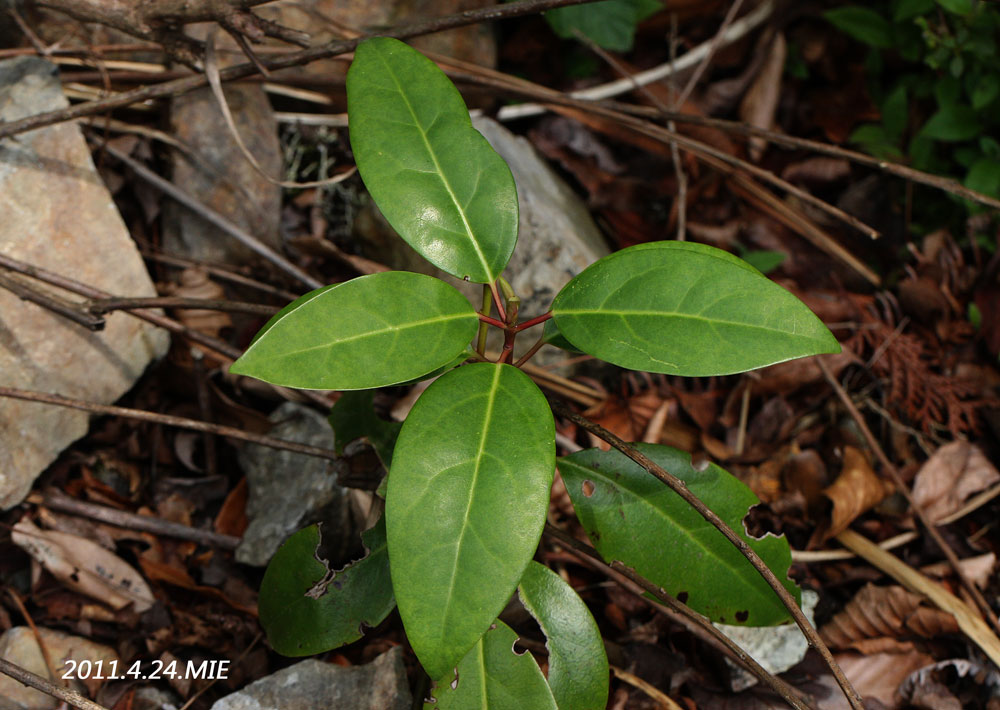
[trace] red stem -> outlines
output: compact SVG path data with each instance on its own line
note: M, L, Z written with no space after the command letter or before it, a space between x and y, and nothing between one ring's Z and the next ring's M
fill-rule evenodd
M514 328L515 332L520 332L520 331L544 322L552 317L552 313L551 311L531 319L518 325Z
M494 326L505 330L507 326L502 322L489 316L484 315L481 313L477 313L479 320L487 323Z

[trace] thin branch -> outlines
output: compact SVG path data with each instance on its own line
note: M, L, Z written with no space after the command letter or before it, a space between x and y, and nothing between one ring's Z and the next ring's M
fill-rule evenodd
M92 314L99 315L119 310L132 310L150 308L164 308L210 310L265 316L270 316L279 311L280 307L252 303L215 299L205 299L170 296L163 297L148 297L95 299L86 304L86 310Z
M684 482L658 465L631 445L603 427L581 416L559 401L553 400L551 404L554 411L608 443L665 484L700 514L703 518L717 529L751 564L774 591L804 634L809 643L821 656L831 671L851 706L856 710L864 710L864 705L860 696L843 673L830 651L803 613L792 596L747 542L692 493Z
M22 278L17 278L15 274L8 275L0 273L0 287L5 289L16 295L23 300L31 302L58 315L66 318L91 331L99 331L104 329L106 321L97 314L89 313L81 309L80 305L58 298L51 294L47 294L28 283Z
M31 687L66 703L80 710L108 710L107 708L92 701L75 691L64 688L1 657L0 658L0 672L27 686Z
M722 45L729 29L743 3L743 0L735 0L731 6L717 32L710 42L704 58L693 72L683 90L675 102L675 107L683 105L690 96L701 77L707 69L718 48Z
M178 539L191 541L204 545L229 550L235 549L241 542L241 538L215 532L210 530L204 530L155 517L131 513L104 506L77 500L55 489L51 489L42 494L31 494L28 499L28 503L33 503L67 513L96 520L126 529L143 531Z
M624 577L658 600L676 614L684 618L697 634L715 645L720 646L737 662L784 699L792 708L803 709L811 707L797 696L797 692L758 664L756 660L702 616L698 614L656 585L619 561L605 562L596 550L582 543L553 525L546 523L544 531L547 536L555 540L575 557L588 559L590 563L614 579L616 573Z
M25 118L0 124L0 139L49 125L86 116L101 114L147 100L182 94L206 85L207 80L203 74L192 76L123 92L113 97L83 103L63 109L36 114ZM469 25L539 13L560 7L583 4L595 0L522 0L420 21L388 29L379 35L404 39ZM288 68L354 51L361 39L335 40L325 45L262 60L269 70ZM219 77L225 82L258 74L253 63L248 62L222 69Z
M905 498L925 529L946 558L958 577L963 587L967 591L979 610L995 629L1000 630L997 617L975 584L964 572L956 554L942 536L935 523L929 519L924 510L915 500L909 487L902 478L897 468L890 460L847 393L837 380L821 357L816 357L816 361L825 378L857 425L869 446L894 484L896 488Z
M0 386L0 397L7 397L21 400L82 410L98 415L118 416L141 421L146 421L189 430L207 432L272 448L285 450L335 461L340 459L333 450L256 434L240 429L187 418L128 408L73 399L59 395Z
M271 294L282 299L291 301L297 299L301 294L296 293L275 287L269 284L258 281L228 269L196 260L140 249L140 254L145 258L177 268L199 268L218 278Z

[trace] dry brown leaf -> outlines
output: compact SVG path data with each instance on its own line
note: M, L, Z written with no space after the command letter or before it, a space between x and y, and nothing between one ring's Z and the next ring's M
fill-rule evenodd
M256 616L258 612L255 604L247 605L233 599L222 590L215 587L198 584L184 569L165 563L144 557L140 557L139 562L143 569L150 579L163 582L199 593L222 601L234 609Z
M978 447L966 441L958 440L945 445L938 449L921 468L914 481L912 493L915 503L921 507L932 522L942 520L960 508L964 502L974 494L1000 481L1000 474Z
M874 472L869 462L863 453L855 447L845 446L842 469L836 481L822 492L833 503L830 526L824 537L831 537L843 531L859 516L880 502L894 490L892 484L879 478Z
M821 636L832 649L853 649L865 653L874 651L875 647L865 641L878 640L879 644L889 641L881 650L888 651L900 636L916 636L927 638L958 631L957 623L951 614L922 604L924 600L922 596L910 592L898 585L882 587L867 583L844 608L819 630ZM896 652L913 650L900 643Z
M779 33L774 37L767 56L760 72L741 101L739 113L741 119L752 126L763 129L771 129L780 96L787 48L783 34ZM766 140L760 137L752 137L749 141L749 154L753 162L759 161L767 144Z
M785 167L780 176L787 181L795 183L802 183L823 184L847 178L850 174L850 163L845 159L829 157L814 157L792 163Z
M867 655L852 653L837 653L835 659L856 690L865 698L872 697L879 701L889 708L897 707L894 697L898 687L912 672L934 662L933 656L923 653L915 651L906 654L882 653Z
M816 357L795 359L758 370L759 378L752 380L752 395L789 394L805 386L823 381L824 377L816 361ZM846 350L836 354L817 356L822 358L836 378L848 365L858 362L857 356Z
M985 589L991 580L996 563L996 556L992 551L985 554L959 560L959 566L963 575L981 589ZM940 579L952 575L953 571L950 562L943 561L922 567L921 571L928 576Z
M14 543L26 551L58 580L71 589L101 601L118 610L131 603L136 611L140 613L149 609L156 600L142 576L120 558L92 541L63 532L42 530L26 519L22 519L12 529L11 538Z
M211 280L205 269L193 268L186 268L181 273L178 284L168 288L170 295L178 297L204 299L222 299L226 296L223 287ZM183 309L176 312L177 319L186 326L201 333L217 337L221 330L232 325L232 320L227 312L197 309Z

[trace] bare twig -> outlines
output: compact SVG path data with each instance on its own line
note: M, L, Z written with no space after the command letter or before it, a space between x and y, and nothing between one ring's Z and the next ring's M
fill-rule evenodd
M296 293L275 287L269 284L258 281L228 269L201 261L140 249L141 256L177 268L199 268L220 279L228 281L273 295L284 300L294 300L301 295Z
M944 555L960 580L963 587L974 601L979 610L995 629L1000 630L997 617L975 584L964 572L954 551L944 539L934 522L929 519L921 506L914 500L911 490L902 478L897 468L890 460L847 393L837 380L821 357L816 357L816 361L825 378L862 433L869 447L878 459L900 493L904 495L913 511L932 539Z
M142 531L229 550L234 549L240 544L240 538L200 529L155 517L131 513L104 506L77 500L55 489L51 489L42 494L34 493L29 496L28 502L33 503L74 515L89 518L123 528Z
M62 109L37 114L0 125L0 139L45 126L87 116L99 114L148 100L181 94L206 85L207 81L204 75L199 74L171 81L138 88L107 99L92 101ZM522 0L420 21L388 29L379 35L404 39L473 24L534 14L565 6L583 4L595 0ZM322 46L269 58L264 63L269 70L287 68L353 51L360 39L335 40ZM225 82L257 74L257 67L248 62L222 69L219 77Z
M729 29L735 19L738 12L744 0L734 0L715 36L711 39L705 56L690 77L680 95L675 102L675 107L682 106L689 97L700 79L710 64L715 53L723 43Z
M205 432L273 448L286 450L301 454L332 460L339 458L333 450L256 434L232 427L180 417L140 410L73 399L59 395L0 386L0 397L8 397L16 399L77 409L100 415L118 416L136 420L145 421L186 429Z
M555 399L551 404L554 411L559 415L565 417L606 442L642 467L646 471L664 483L726 537L752 565L774 591L801 630L811 646L819 653L843 691L851 707L857 710L864 710L864 705L860 696L843 673L830 651L798 606L795 600L754 550L727 524L693 494L682 480L669 473L631 445L603 427L581 416Z
M61 687L44 678L10 662L0 656L0 672L16 680L24 685L31 687L53 697L63 701L80 710L109 710L103 706L88 699L78 692Z
M31 302L70 320L92 331L98 331L103 330L106 321L98 315L84 311L79 304L75 304L43 292L21 278L14 274L7 275L0 273L0 288L4 288L13 293L23 300Z
M696 613L653 583L619 561L605 562L596 550L582 543L553 525L546 523L544 531L547 536L555 540L569 552L599 569L613 579L617 579L618 575L624 577L632 584L639 587L638 591L650 594L671 611L685 620L685 625L700 637L717 647L721 648L737 662L783 698L792 708L803 709L810 707L798 695L796 691L762 667L733 641L715 627L704 617Z
M206 299L167 296L161 297L118 298L94 299L84 306L89 313L98 315L120 310L131 310L151 308L164 308L210 310L239 313L263 316L270 316L279 311L279 307L261 304L215 299Z

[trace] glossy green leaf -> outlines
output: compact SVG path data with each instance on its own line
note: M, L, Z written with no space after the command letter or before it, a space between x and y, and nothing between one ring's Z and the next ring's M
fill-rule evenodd
M421 395L405 422L396 443L387 488L386 517L393 585L406 632L415 653L432 678L443 677L463 657L508 602L536 548L544 522L554 470L554 419L542 393L526 375L509 365L476 362L444 374Z
M574 353L580 353L562 334L559 330L554 320L550 318L543 324L543 340L548 344L566 351Z
M560 37L573 39L578 31L599 46L614 51L631 51L638 23L646 17L663 8L663 4L655 0L605 0L582 6L571 6L548 11L544 15L547 22Z
M943 106L929 118L920 131L921 136L941 141L961 141L978 137L983 130L978 113L971 106L963 104L950 104Z
M518 588L519 595L524 606L539 624L547 639L546 645L549 651L547 680L560 710L603 710L607 706L609 687L609 669L604 646L599 630L588 608L576 593L561 577L533 560L525 571Z
M887 49L893 47L893 37L892 26L881 14L867 7L855 6L843 6L830 9L823 13L823 17L840 30L857 40L878 48Z
M798 299L737 257L716 248L689 242L656 242L627 248L601 259L570 281L555 298L552 309L555 322L566 339L580 350L617 365L631 369L687 376L721 375L740 372L803 356L840 351L839 344L819 319Z
M493 282L504 269L517 240L518 206L515 184L508 166L470 122L468 110L456 88L434 63L396 39L376 38L359 44L346 80L351 144L358 169L374 201L397 232L426 259L452 275L479 283Z
M289 387L337 390L365 389L397 384L423 375L457 358L476 334L479 320L469 301L457 289L435 278L408 272L382 272L313 291L285 307L266 324L229 371Z
M342 454L347 444L363 437L371 444L383 465L388 469L391 464L392 451L402 423L383 419L376 414L373 407L373 393L369 389L355 392L344 392L332 407L328 420L335 435L335 451L338 455Z
M539 667L530 654L515 652L516 633L500 621L495 621L456 666L438 681L432 689L431 701L424 703L424 710L556 710L556 703Z
M579 518L597 550L608 561L619 560L700 613L719 623L766 626L782 623L790 616L771 588L738 550L719 532L667 486L619 452L588 449L559 459L559 469ZM742 521L750 507L760 501L742 482L712 463L699 470L692 467L690 454L665 446L636 444L639 449L666 470L684 481L694 494L746 540L794 596L799 599L799 589L786 576L792 558L787 540L770 535L758 540L745 535Z
M318 559L321 541L320 526L313 525L296 533L281 546L269 564L262 581L259 602L260 621L274 650L286 656L303 656L321 653L354 641L362 636L364 626L373 627L385 619L395 606L390 579L384 522L380 520L376 526L361 535L369 554L336 572L330 570L325 560Z

